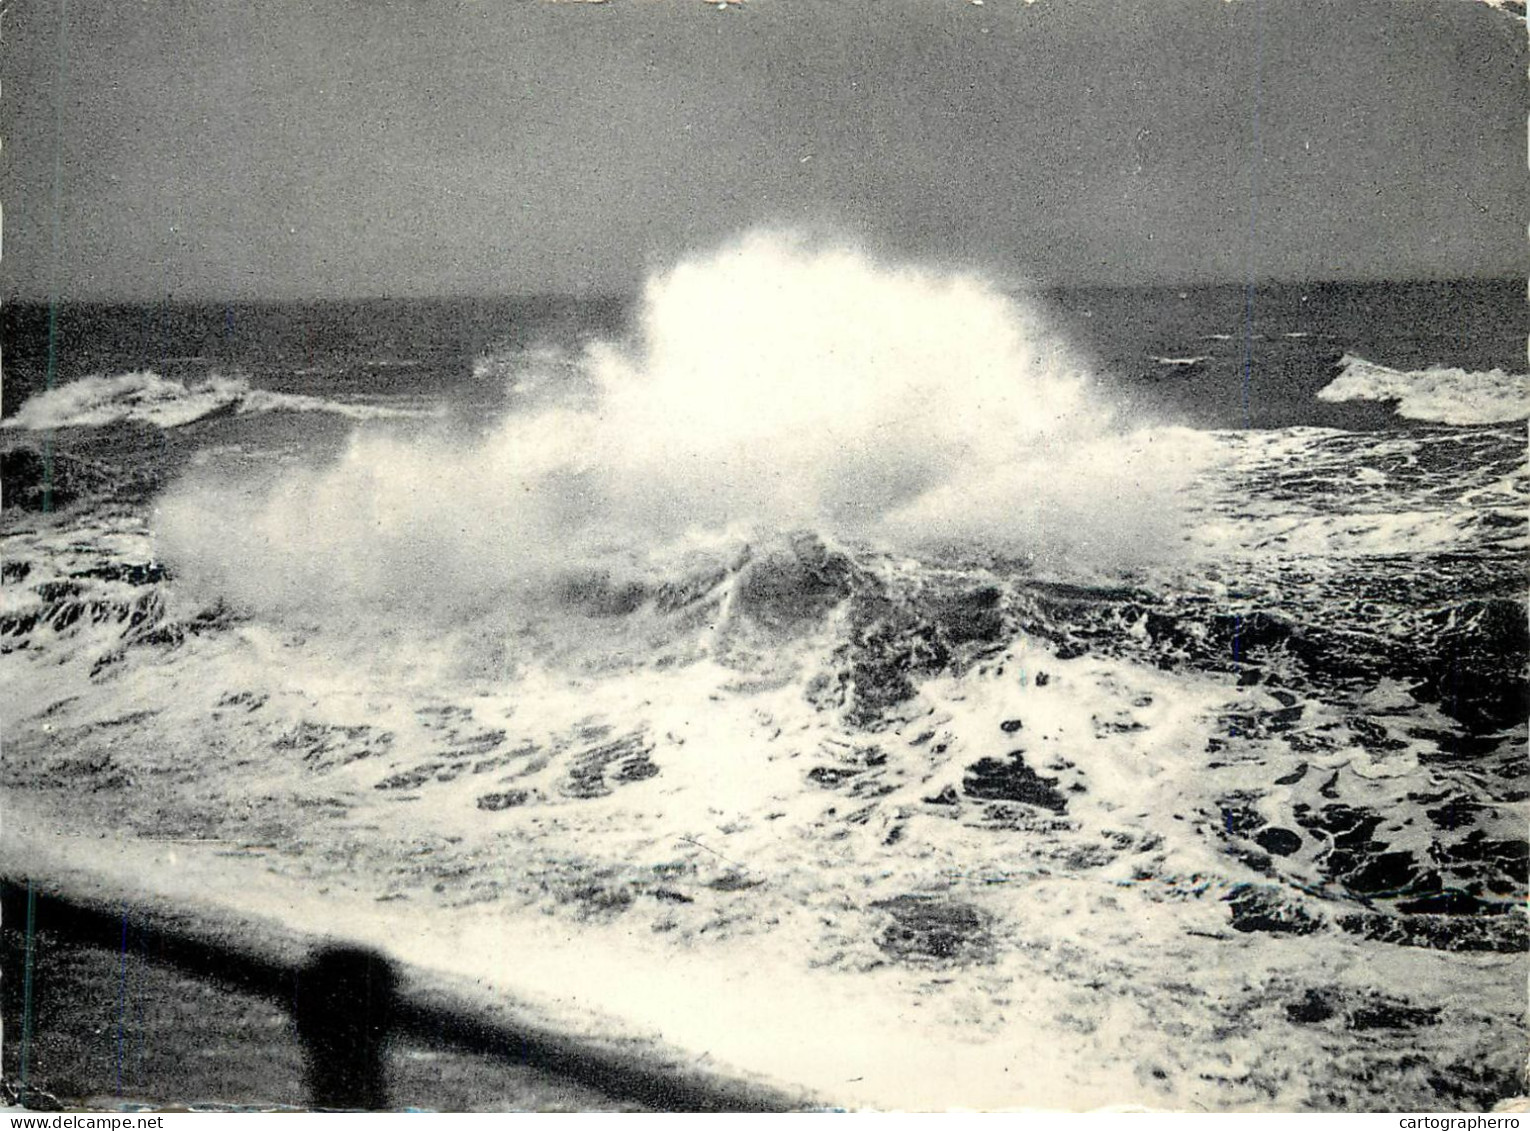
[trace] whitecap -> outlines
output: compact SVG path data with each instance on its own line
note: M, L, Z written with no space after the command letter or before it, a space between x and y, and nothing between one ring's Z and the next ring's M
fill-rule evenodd
M1402 372L1347 353L1339 363L1342 373L1316 394L1320 400L1331 402L1366 400L1395 402L1397 415L1412 419L1459 425L1502 423L1530 417L1530 376L1506 373L1500 369L1474 372L1452 367L1431 367L1420 371Z
M348 403L318 397L279 393L251 387L245 378L215 375L189 385L145 369L111 376L91 375L32 396L3 427L36 431L64 428L91 428L127 422L147 424L166 429L180 427L222 413L325 412L359 420L422 415L424 411L372 404Z

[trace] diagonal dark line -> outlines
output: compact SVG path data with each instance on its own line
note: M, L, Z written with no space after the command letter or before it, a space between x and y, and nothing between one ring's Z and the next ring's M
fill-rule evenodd
M444 1045L543 1071L600 1092L610 1098L668 1111L777 1111L801 1109L806 1105L771 1089L643 1060L544 1029L474 1014L470 1009L426 998L423 993L395 994L390 987L397 982L395 966L381 955L353 948L322 946L289 963L263 957L230 941L213 941L144 912L133 919L133 936L139 952L149 961L172 966L192 976L274 1000L293 1012L311 1067L336 1054L335 1043L361 1032L411 1036L438 1047ZM17 921L28 907L34 926L75 942L115 951L122 947L124 922L120 909L94 906L51 893L39 893L30 881L0 879L0 910L6 923ZM363 1023L329 1021L337 1012L333 986L338 977L370 990L381 980L384 992L366 994L369 1014ZM315 1106L365 1106L346 1102L323 1102L330 1097L317 1096Z

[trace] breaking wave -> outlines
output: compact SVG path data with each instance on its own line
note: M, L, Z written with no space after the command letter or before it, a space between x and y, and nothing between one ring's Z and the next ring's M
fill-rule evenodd
M922 554L978 551L1079 568L1115 570L1177 550L1176 492L1202 464L1206 442L1189 430L1133 428L1093 385L1083 361L1047 329L1039 313L978 277L879 263L848 247L814 245L783 233L755 233L651 279L630 339L597 343L563 363L538 354L526 361L560 392L529 398L480 441L359 434L338 464L261 485L189 481L162 502L158 534L179 574L257 608L389 600L419 609L567 590L570 576L643 577L797 530ZM527 376L497 359L479 366L481 376L514 381Z
M146 370L111 376L89 376L30 397L2 427L37 431L73 427L100 427L127 422L148 424L167 429L187 425L206 418L227 413L324 412L359 420L420 415L416 411L372 405L343 403L317 397L280 393L251 387L244 378L215 375L189 385Z
M1530 416L1530 376L1495 369L1487 372L1470 372L1457 368L1434 367L1421 371L1403 372L1347 354L1340 360L1341 374L1316 394L1320 400L1332 402L1367 400L1395 402L1397 414L1410 419L1457 425L1474 425L1516 421Z

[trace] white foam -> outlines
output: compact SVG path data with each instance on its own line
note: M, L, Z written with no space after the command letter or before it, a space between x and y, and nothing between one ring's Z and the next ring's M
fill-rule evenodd
M1398 415L1412 419L1459 425L1498 423L1523 419L1530 415L1530 378L1522 374L1506 374L1502 369L1474 373L1459 368L1433 367L1421 371L1403 372L1347 354L1341 360L1342 373L1316 394L1320 400L1331 402L1366 400L1395 402Z

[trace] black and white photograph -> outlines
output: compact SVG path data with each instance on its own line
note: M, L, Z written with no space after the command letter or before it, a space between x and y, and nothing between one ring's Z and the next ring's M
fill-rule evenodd
M0 1107L6 1112L1519 1112L1527 1110L1527 755L1527 33L1516 0L8 0L0 4L0 564Z

